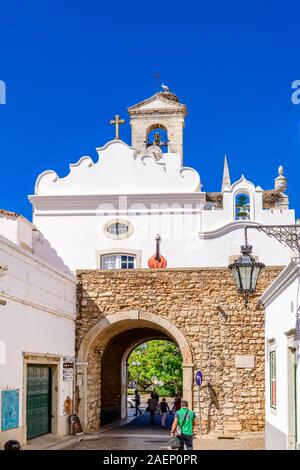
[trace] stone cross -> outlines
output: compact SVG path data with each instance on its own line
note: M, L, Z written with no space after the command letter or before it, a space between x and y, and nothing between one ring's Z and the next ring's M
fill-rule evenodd
M119 115L115 115L115 119L114 120L110 120L110 124L114 124L116 128L116 133L115 140L120 140L119 135L119 125L125 123L125 121L124 119L120 119L120 117Z

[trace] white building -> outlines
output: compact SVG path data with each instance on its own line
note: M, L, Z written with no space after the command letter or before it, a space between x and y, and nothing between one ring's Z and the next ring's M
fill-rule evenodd
M28 438L48 432L63 434L69 433L69 416L72 411L73 395L72 373L64 370L64 365L72 366L75 345L76 281L48 243L29 221L15 214L1 210L0 215L0 417L0 450L8 439L18 439L23 445Z
M175 95L169 92L161 92L129 109L132 132L132 148L117 138L96 149L100 158L95 164L89 156L81 157L78 162L70 165L70 173L62 179L53 171L46 171L38 177L34 194L29 197L34 209L33 222L50 242L59 255L74 273L76 269L101 268L147 268L149 258L155 253L155 237L158 232L161 237L161 251L170 267L228 266L229 259L237 256L244 241L243 228L246 224L295 224L295 212L288 208L288 198L284 193L287 184L281 167L273 191L265 191L242 177L232 185L226 158L222 188L219 193L207 193L202 191L200 176L196 170L183 166L183 128L186 106L180 103ZM251 231L251 243L256 247L254 255L267 265L286 265L291 257L290 249L278 245L276 241L257 231Z
M161 238L160 250L169 268L186 267L224 267L240 254L240 245L244 244L244 226L295 224L295 212L289 208L289 202L285 192L287 184L281 167L273 189L266 191L242 177L232 185L226 158L220 193L203 192L200 176L196 170L183 165L183 128L186 108L174 94L165 91L129 108L132 132L132 147L117 138L98 149L99 160L95 162L88 156L81 157L78 162L70 165L70 173L62 179L53 171L46 171L37 178L34 194L28 197L33 205L33 225L23 218L2 210L0 214L0 265L4 267L0 281L0 298L7 305L0 305L0 373L1 409L0 438L1 444L13 436L24 443L26 438L49 431L62 434L68 432L68 416L72 410L73 394L71 375L75 344L76 280L71 276L79 269L123 269L148 268L148 260L155 254L157 233ZM293 252L258 230L251 230L250 242L254 247L253 255L267 265L287 265ZM35 397L35 383L44 392L42 397ZM42 403L39 411L37 404L39 398Z
M266 375L266 449L300 449L300 369L299 365L300 351L300 266L299 259L293 259L265 292L261 298L266 312L265 334L266 338Z

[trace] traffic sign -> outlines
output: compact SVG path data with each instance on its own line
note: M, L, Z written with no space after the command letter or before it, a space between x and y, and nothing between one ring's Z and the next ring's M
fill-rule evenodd
M195 378L196 384L199 386L201 386L203 379L203 375L201 371L197 371Z

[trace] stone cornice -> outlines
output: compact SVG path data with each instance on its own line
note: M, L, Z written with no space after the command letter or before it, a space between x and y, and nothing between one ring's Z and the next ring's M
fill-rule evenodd
M164 97L162 93L158 93L138 103L127 108L129 115L131 116L135 114L152 114L155 110L155 113L160 112L172 112L178 113L182 112L182 113L186 114L186 105L177 101L171 100L166 97ZM157 108L154 106L151 108L141 109L146 105L156 101L156 100L160 101L166 104L166 108Z
M145 117L149 116L150 117L154 115L158 115L169 116L181 114L183 117L186 116L187 112L186 113L186 108L182 109L172 109L164 108L160 109L160 108L156 109L152 108L154 109L145 109L139 110L141 109L131 111L130 114L131 119L133 119L142 115Z
M57 196L53 195L44 196L32 195L28 197L33 206L36 214L40 211L47 211L48 216L50 211L71 211L75 213L82 211L92 211L96 213L104 211L111 212L115 210L119 212L130 210L131 205L137 205L146 206L147 210L156 205L167 204L171 205L180 204L183 208L168 208L168 211L180 211L185 210L184 205L196 205L204 207L205 203L205 193L201 192L193 193L171 193L116 195L112 194L92 195L61 195ZM115 206L111 208L99 208L100 205ZM139 212L139 208L135 207L133 212ZM144 209L141 206L140 210Z
M283 292L300 276L300 267L299 260L293 259L290 262L277 277L266 290L260 298L259 303L266 307L268 306Z
M106 273L109 275L114 276L121 272L122 273L129 273L133 275L139 272L146 272L159 273L161 274L169 272L192 272L190 273L197 272L224 272L228 273L228 266L218 267L211 267L198 267L176 268L169 268L157 269L141 268L125 270L119 270L115 269L110 270L88 269L80 269L75 272L77 276L81 275L84 273L88 273L99 272ZM277 270L282 269L282 266L268 266L263 269L266 271L272 272Z

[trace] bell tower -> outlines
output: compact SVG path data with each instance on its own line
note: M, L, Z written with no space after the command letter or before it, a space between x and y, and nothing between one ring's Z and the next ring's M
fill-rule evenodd
M180 103L178 97L169 90L169 88L163 85L163 91L157 93L151 97L139 103L128 108L130 119L132 138L132 146L138 150L142 151L146 151L149 146L158 142L158 131L163 131L164 135L164 139L160 142L161 147L165 149L167 153L176 153L180 155L182 166L183 164L183 135L184 119L187 113L186 105Z

